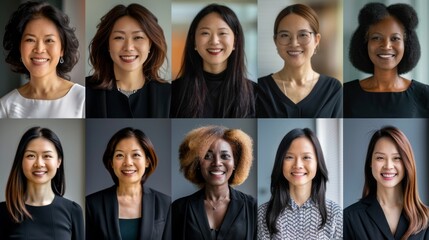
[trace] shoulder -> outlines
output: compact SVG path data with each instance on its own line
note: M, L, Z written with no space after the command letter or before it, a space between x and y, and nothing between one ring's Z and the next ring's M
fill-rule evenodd
M180 198L176 199L173 203L173 208L179 207L181 206L185 206L189 204L191 202L196 200L200 198L202 199L203 191L202 189L190 195Z
M148 187L146 187L144 188L145 194L151 194L155 197L156 201L162 204L163 205L170 205L171 203L171 197L165 194Z
M354 80L347 82L344 83L344 89L356 88L359 87L359 80L357 79L355 80Z
M115 195L116 186L114 184L114 186L104 189L86 196L86 203L89 204L96 204L101 202L102 200L103 199L107 197L108 198Z
M232 188L230 188L231 190L232 195L233 193L233 197L238 199L241 200L254 204L256 204L256 201L254 197L248 194L246 194L240 191L236 190Z
M22 98L17 89L15 89L11 91L2 97L0 100L1 103L4 104L11 103L9 102L14 101L18 98Z
M63 207L67 209L73 214L75 213L80 214L82 213L82 209L80 205L77 203L73 201L60 196L56 196L56 205Z
M258 78L258 84L262 86L264 86L268 84L269 82L273 81L273 79L272 74L271 74Z
M363 202L363 200L359 200L359 201L349 206L344 209L344 215L345 217L350 216L350 217L354 216L359 215L365 211L367 209L368 205Z
M338 89L340 89L342 86L341 82L337 79L332 77L321 74L320 75L320 80L322 80L322 83L329 85L332 87L334 87Z
M266 214L269 202L266 202L262 204L258 207L258 216L264 216Z
M425 94L429 94L429 85L427 85L423 83L419 82L415 80L412 80L412 86L414 89L415 90L421 92Z
M158 91L171 91L171 85L170 83L166 81L161 81L151 80L147 83L150 88L155 89Z
M340 206L335 202L331 200L327 199L326 198L325 204L326 202L326 206L328 213L329 213L335 216L336 215L342 215L342 211L343 212Z
M76 83L74 83L70 89L67 95L71 97L77 98L80 99L84 99L85 97L85 87Z

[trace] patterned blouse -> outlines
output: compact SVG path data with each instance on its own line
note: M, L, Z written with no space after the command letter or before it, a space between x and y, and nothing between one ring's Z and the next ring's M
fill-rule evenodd
M290 202L290 207L285 208L278 217L276 226L279 231L274 235L270 237L270 234L265 219L268 203L268 202L261 205L258 209L258 240L273 239L273 240L288 239L303 239L307 240L314 239L343 239L343 213L339 205L330 200L326 200L327 216L327 220L325 226L319 230L319 227L322 220L316 203L309 199L300 207L291 199Z

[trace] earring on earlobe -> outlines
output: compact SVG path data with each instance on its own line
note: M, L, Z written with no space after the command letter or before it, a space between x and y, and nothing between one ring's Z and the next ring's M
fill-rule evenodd
M59 60L59 63L62 64L64 63L64 60L62 56L61 56Z

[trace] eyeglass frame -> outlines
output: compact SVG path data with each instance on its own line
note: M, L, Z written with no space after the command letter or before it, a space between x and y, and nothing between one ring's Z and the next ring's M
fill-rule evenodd
M274 38L279 44L284 46L290 44L292 42L292 38L293 34L288 31L278 31L274 36ZM311 40L311 36L312 34L316 34L316 32L309 31L305 30L299 30L297 36L296 35L297 42L301 45L305 45L309 44ZM277 39L278 35L282 33L288 33L291 35L287 38L289 38L289 41L285 44L281 43L280 40ZM299 36L300 33L308 33L310 36L308 42L304 43L301 43L298 36Z

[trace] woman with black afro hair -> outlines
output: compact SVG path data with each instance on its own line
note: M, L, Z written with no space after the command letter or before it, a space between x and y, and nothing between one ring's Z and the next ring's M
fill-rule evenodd
M429 86L413 80L406 79L400 75L411 71L416 65L420 57L420 45L415 30L418 24L418 18L414 9L406 4L394 4L389 6L379 3L369 3L362 8L359 14L359 25L352 37L349 52L349 57L352 64L362 71L373 75L363 80L355 80L344 84L344 117L352 117L423 118L429 117Z

